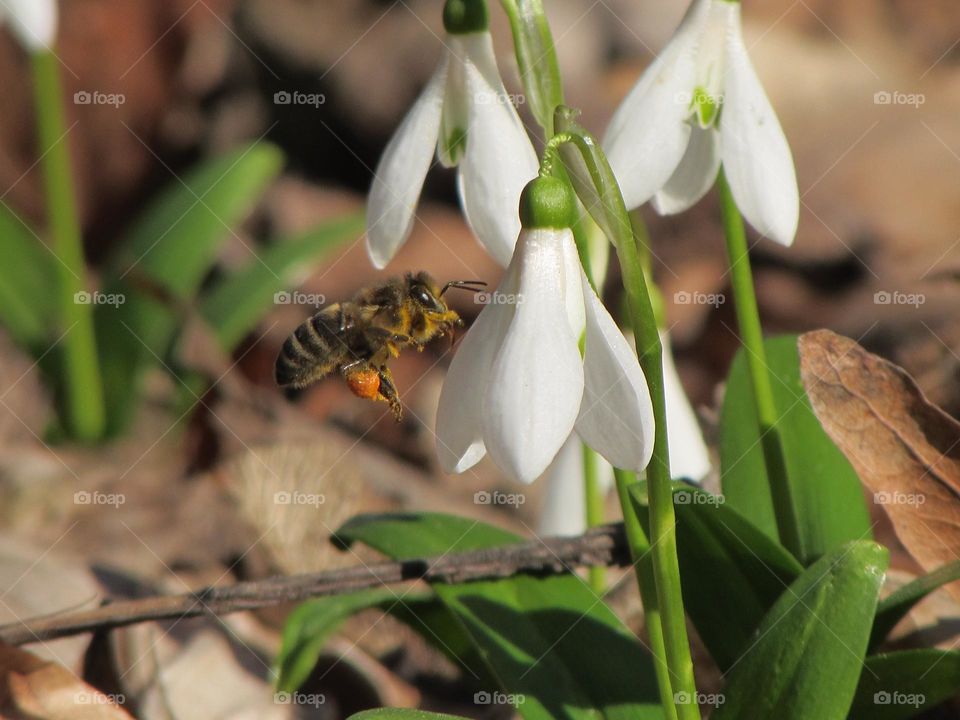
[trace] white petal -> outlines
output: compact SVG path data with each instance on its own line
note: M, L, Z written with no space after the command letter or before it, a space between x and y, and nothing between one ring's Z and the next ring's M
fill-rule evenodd
M8 22L11 29L25 48L32 52L51 48L55 42L58 20L57 4L55 0L3 0L0 4L0 22Z
M449 168L457 165L462 158L469 119L469 104L466 74L467 50L461 35L447 35L445 41L449 51L448 69L443 96L443 107L440 133L437 146L437 156L442 165Z
M384 151L376 170L367 205L367 249L374 266L383 269L410 234L416 208L426 175L430 167L438 138L443 100L443 91L448 61L444 61L405 118Z
M637 471L643 470L650 460L654 439L654 415L647 384L637 358L621 332L583 275L584 294L586 313L586 341L584 357L585 384L583 402L576 424L577 432L585 442L616 467Z
M515 479L529 483L543 473L573 429L583 394L583 369L577 339L571 331L563 294L563 242L572 242L569 230L535 229L521 232L514 261L519 263L519 297L514 316L491 371L483 417L483 435L489 455L503 471Z
M545 494L538 525L538 534L542 536L571 536L581 534L586 528L586 511L582 443L576 434L572 434L544 475Z
M513 105L508 98L497 71L489 33L477 33L462 37L467 53L466 77L470 104L466 152L459 167L458 186L465 215L473 231L496 261L505 266L509 263L520 227L518 208L520 194L525 185L538 174L539 163L536 153Z
M788 144L776 115L751 64L744 45L738 16L727 35L727 79L720 123L722 162L733 196L745 218L759 233L785 245L792 245L796 232L799 214L799 197L794 165ZM738 12L740 4L734 4Z
M442 468L449 473L463 473L481 460L486 452L482 436L482 412L489 387L492 362L499 352L515 311L515 304L487 304L459 343L442 388L438 408L436 425L438 458ZM494 296L499 297L516 296L519 270L519 260L515 260L507 270Z
M604 138L603 146L621 188L627 207L631 209L644 204L667 182L682 159L690 136L691 126L686 120L691 114L691 102L697 64L697 49L709 6L708 0L694 0L677 30L666 47L646 70L614 115Z
M660 335L663 349L663 362L664 388L671 473L674 478L686 478L696 481L702 480L712 469L708 450L695 414L684 391L674 363L669 337L664 331Z
M689 208L701 199L715 183L720 167L720 155L719 134L714 128L702 129L698 125L693 127L689 143L682 160L665 186L655 195L652 203L657 212L664 215L679 213Z
M582 266L577 248L571 232L565 232L562 242L563 261L562 272L565 303L566 310L572 334L579 340L583 332L585 324L585 312L580 278Z

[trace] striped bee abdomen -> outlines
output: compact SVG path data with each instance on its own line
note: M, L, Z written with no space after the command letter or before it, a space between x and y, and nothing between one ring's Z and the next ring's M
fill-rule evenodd
M345 334L341 329L340 306L330 306L301 324L285 342L275 363L275 379L279 386L301 388L319 380L341 364L343 357L349 354Z

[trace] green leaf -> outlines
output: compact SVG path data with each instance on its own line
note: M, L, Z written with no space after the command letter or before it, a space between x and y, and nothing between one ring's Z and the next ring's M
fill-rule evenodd
M363 711L350 716L349 720L464 720L461 716L457 716L428 712L420 710L392 708L382 708L371 710Z
M950 582L960 579L960 561L954 561L901 587L879 603L871 638L871 649L881 643L895 626L904 618L915 605L933 591Z
M262 251L244 268L221 280L204 295L200 310L213 329L222 347L228 351L232 350L266 313L273 303L275 294L289 284L293 276L303 270L319 256L361 234L364 222L362 214L354 214L321 224L295 238L280 242Z
M577 575L538 577L523 576L455 585L433 585L437 596L462 624L506 693L517 697L517 709L524 718L662 718L652 664L635 637ZM410 560L514 544L520 539L505 531L473 520L432 513L361 516L350 521L336 534L346 542L362 542L395 559Z
M867 658L849 716L850 720L899 720L917 716L922 710L932 708L960 692L960 652L935 649L917 649L871 656Z
M832 550L811 566L784 592L764 618L755 635L753 642L728 672L725 699L713 716L713 720L749 718L753 720L844 720L852 703L861 671L879 591L888 562L888 551L881 546L869 541L857 541Z
M781 432L789 481L796 503L803 554L800 560L805 564L847 541L872 538L870 521L859 479L847 460L825 433L813 412L800 380L797 336L781 336L764 341L774 397L779 413L778 427ZM742 350L737 353L728 380L720 420L720 447L722 490L728 504L773 539L777 539L776 523L745 358Z
M132 229L116 257L111 260L106 293L122 295L126 301L118 307L99 305L96 311L98 345L102 352L101 363L104 378L110 378L105 387L110 433L115 434L127 424L139 394L139 381L143 370L165 358L201 281L209 272L224 240L250 211L262 192L281 170L283 154L271 144L259 143L204 163L173 183L150 205Z
M281 692L292 692L298 689L309 677L327 641L343 621L359 611L373 607L393 596L388 589L375 589L346 595L321 598L303 603L290 613L284 625L281 648L275 663L277 671L276 689Z
M4 204L0 202L0 242L3 248L3 261L0 265L0 320L16 342L35 351L43 351L57 323L56 294L55 290L58 285L56 259L52 251L44 248L41 240L35 237L24 222Z
M723 498L699 489L681 486L673 493L677 523L677 539L684 605L700 636L720 669L724 672L740 658L764 616L786 589L804 570L788 551L723 503ZM641 511L638 515L649 533L649 521L642 487L638 484L630 489L635 503Z
M542 0L500 0L511 25L517 62L524 88L532 113L549 138L552 134L555 108L563 103L563 93L560 72L552 37L544 10Z

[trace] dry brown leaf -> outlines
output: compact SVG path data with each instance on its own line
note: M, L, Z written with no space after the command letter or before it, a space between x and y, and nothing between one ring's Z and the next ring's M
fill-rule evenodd
M914 380L901 368L867 351L853 341L824 329L800 336L799 347L802 380L817 417L832 440L842 450L872 494L874 502L882 505L904 547L927 572L960 558L960 423L924 397ZM960 583L953 583L948 589L960 597Z
M26 718L33 720L130 720L131 716L115 703L125 701L121 696L107 696L87 684L64 667L56 663L45 661L28 652L9 645L0 644L0 715L11 720Z

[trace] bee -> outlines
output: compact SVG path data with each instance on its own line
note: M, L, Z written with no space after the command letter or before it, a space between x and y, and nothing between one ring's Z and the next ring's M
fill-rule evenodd
M481 281L452 281L441 287L424 271L386 280L381 284L360 290L352 300L327 306L298 327L285 342L275 364L275 381L283 388L301 389L337 372L345 379L350 390L360 398L387 402L397 422L402 421L402 407L393 378L387 363L405 348L414 347L420 352L432 340L463 326L463 321L456 312L448 307L443 298L448 289L457 288L478 291L487 285Z

